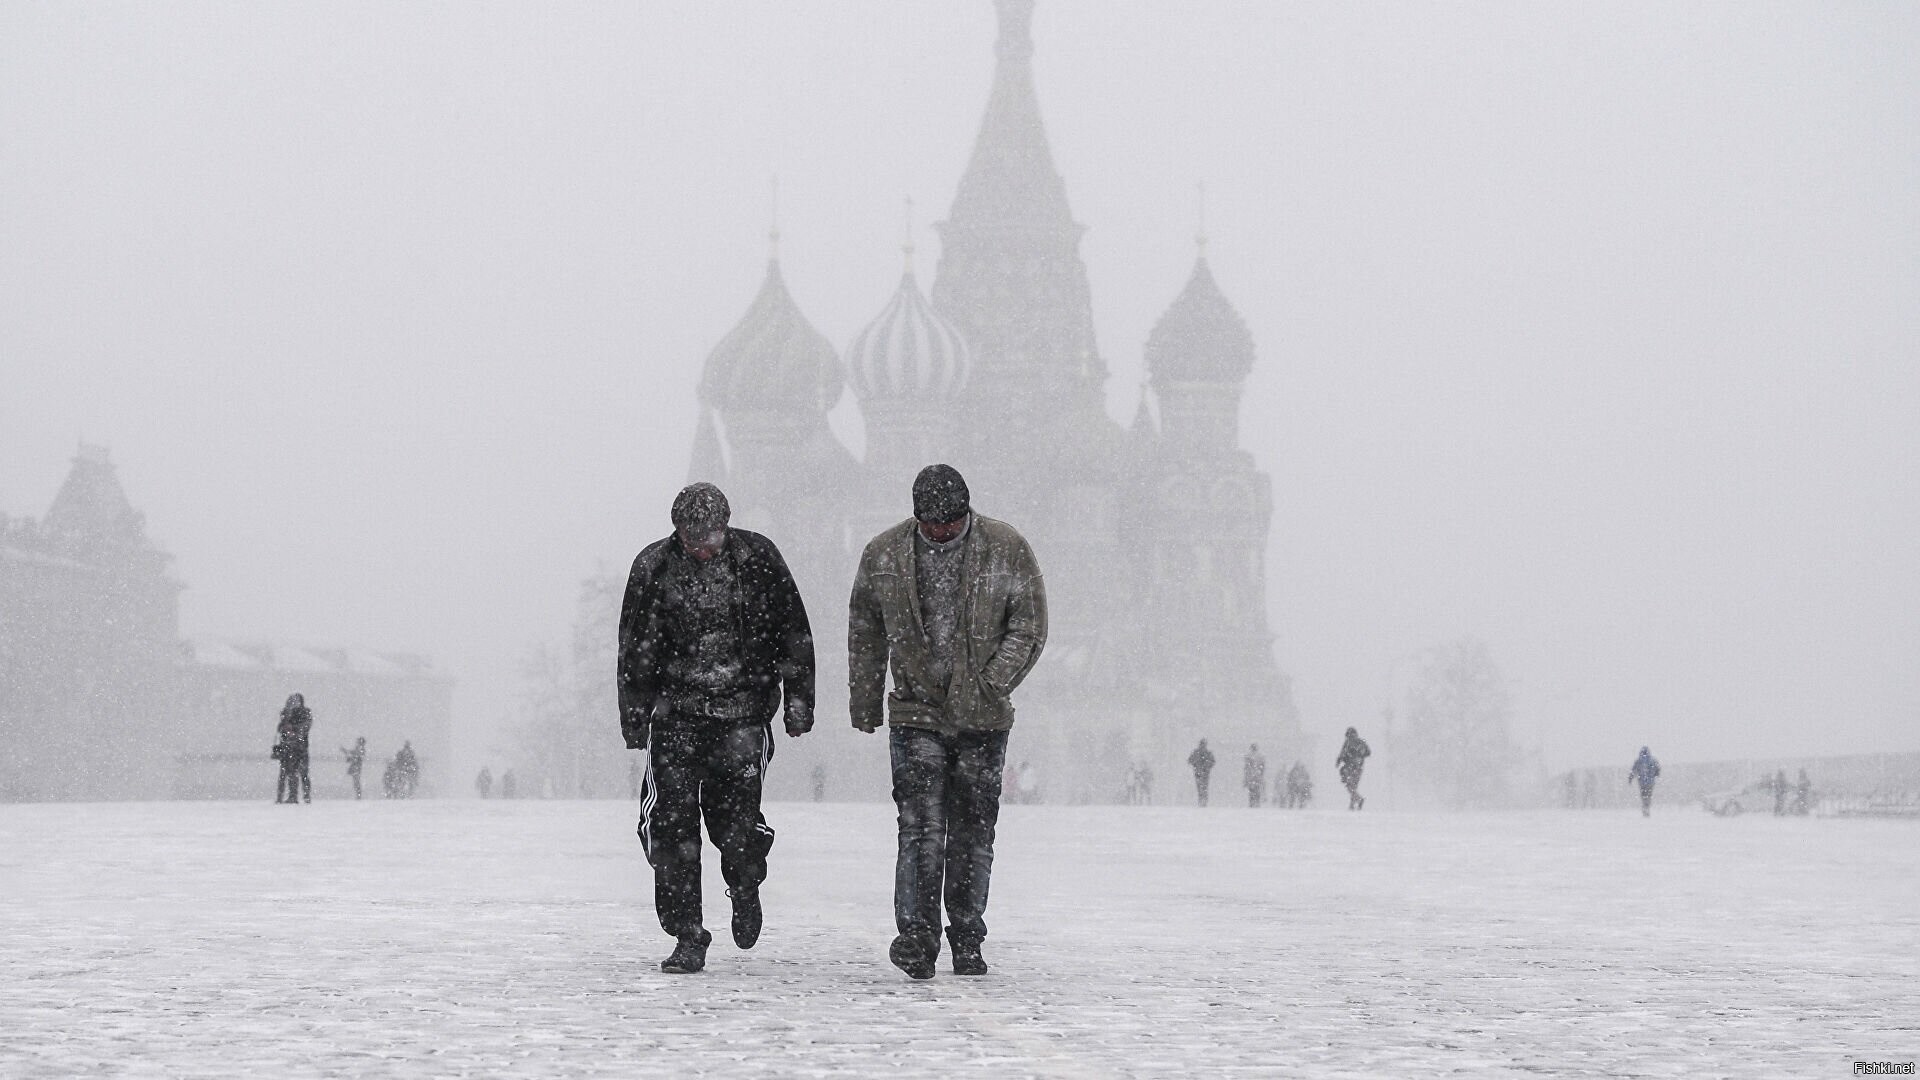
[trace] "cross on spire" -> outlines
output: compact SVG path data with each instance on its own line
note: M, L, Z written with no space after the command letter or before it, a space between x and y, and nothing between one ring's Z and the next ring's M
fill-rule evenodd
M912 196L907 196L904 201L903 230L903 239L902 250L905 262L905 270L910 276L914 270L913 214L914 204Z
M1204 258L1208 241L1206 222L1206 183L1202 181L1197 184L1197 228L1195 236L1195 242L1199 256Z
M777 173L770 176L770 226L768 234L770 260L777 261L779 257L780 232L779 227L779 183Z

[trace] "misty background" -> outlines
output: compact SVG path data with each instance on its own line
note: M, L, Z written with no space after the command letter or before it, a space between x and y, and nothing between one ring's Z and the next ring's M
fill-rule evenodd
M1512 683L1517 733L1554 766L1627 763L1642 742L1666 760L1920 749L1920 7L1889 5L1301 5L1043 0L1034 18L1035 78L1051 144L1078 221L1114 415L1132 414L1146 333L1188 276L1204 180L1209 262L1260 348L1243 412L1243 440L1274 479L1270 615L1306 728L1329 746L1400 698L1423 648L1467 634L1485 640ZM128 495L177 564L183 633L426 651L454 678L458 770L493 759L531 647L565 640L582 577L625 564L668 529L667 503L686 477L700 364L760 285L777 173L782 262L799 307L840 348L884 305L897 282L903 199L914 198L922 280L986 101L995 26L987 2L793 4L706 1L671 5L0 5L0 512L43 515L80 440L109 445ZM821 672L822 698L843 701L844 671ZM844 399L841 431L857 445L858 418Z

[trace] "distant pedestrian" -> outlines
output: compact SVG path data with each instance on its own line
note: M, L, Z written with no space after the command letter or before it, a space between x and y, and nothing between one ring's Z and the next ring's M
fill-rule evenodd
M1789 785L1783 768L1777 771L1773 783L1774 805L1773 816L1782 816L1786 814Z
M413 798L417 792L420 764L409 740L404 742L395 759L397 777L401 798Z
M811 770L811 784L813 801L817 803L823 802L825 797L827 781L827 771L823 763L816 763Z
M1643 816L1650 816L1650 806L1655 783L1660 771L1660 767L1656 759L1651 755L1648 747L1643 746L1630 769L1629 782L1638 784Z
M1143 760L1138 764L1138 786L1141 805L1153 805L1153 790L1155 779L1154 772L1148 763Z
M494 781L489 766L483 765L475 780L475 787L479 797L483 799L490 799Z
M1305 808L1309 805L1312 795L1312 783L1310 774L1303 761L1296 761L1287 774L1288 807L1293 808Z
M501 777L501 797L505 800L515 799L517 795L517 783L514 769L508 768Z
M1252 744L1244 760L1243 782L1248 794L1248 807L1256 808L1261 806L1265 790L1266 760L1256 744Z
M1801 767L1798 771L1798 777L1793 805L1793 813L1797 816L1804 816L1810 814L1812 799L1812 789L1810 780L1805 769Z
M367 742L365 736L359 736L352 749L341 748L345 760L348 775L352 783L355 799L359 800L363 798L362 785L362 775L367 752Z
M1040 776L1036 766L1029 760L1022 760L1017 775L1017 802L1024 804L1039 804L1042 800Z
M1204 807L1208 805L1209 795L1210 774L1217 760L1212 751L1208 748L1206 739L1202 738L1193 752L1189 755L1187 762L1193 771L1198 805Z
M1349 809L1356 811L1363 808L1365 800L1358 790L1366 758L1370 756L1370 749L1354 727L1348 727L1345 734L1345 741L1335 761L1339 775L1350 796Z
M301 693L292 693L280 713L277 729L276 755L280 765L280 777L277 787L276 803L311 802L311 782L309 772L310 735L313 719Z

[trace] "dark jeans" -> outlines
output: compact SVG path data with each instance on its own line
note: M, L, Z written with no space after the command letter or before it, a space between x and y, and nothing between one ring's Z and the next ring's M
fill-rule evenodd
M284 750L280 762L281 769L277 785L276 802L292 803L299 802L303 787L306 801L311 802L311 785L308 754Z
M701 820L721 855L722 874L730 889L757 888L767 875L766 857L775 837L761 813L762 782L773 748L770 727L764 722L675 718L653 728L641 788L641 815L637 831L655 875L656 909L663 930L677 938L696 937L704 930L701 891Z
M930 941L936 953L941 929L941 902L944 894L949 937L955 945L978 945L988 933L983 914L987 905L1008 732L944 733L894 725L889 731L894 796L898 811L898 852L895 889L895 910L898 933Z

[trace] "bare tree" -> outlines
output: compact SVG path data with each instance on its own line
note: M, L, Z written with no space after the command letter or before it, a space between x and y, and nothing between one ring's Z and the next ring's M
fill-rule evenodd
M627 766L616 720L615 670L619 608L623 596L622 581L604 572L582 581L568 655L561 657L545 646L536 647L521 667L525 683L514 731L523 769L535 773L529 780L545 779L555 796L578 798L610 797L625 792Z
M1436 802L1451 808L1476 808L1502 805L1509 801L1513 771L1522 759L1510 736L1511 703L1507 683L1485 642L1465 637L1427 650L1425 667L1408 689L1405 728L1396 748L1406 776Z

